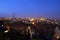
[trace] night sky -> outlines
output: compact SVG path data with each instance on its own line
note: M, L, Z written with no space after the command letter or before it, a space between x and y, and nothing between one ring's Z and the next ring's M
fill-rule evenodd
M47 18L51 17L54 18L52 17L60 18L60 0L0 0L0 17L12 17L15 12L15 17L49 17Z

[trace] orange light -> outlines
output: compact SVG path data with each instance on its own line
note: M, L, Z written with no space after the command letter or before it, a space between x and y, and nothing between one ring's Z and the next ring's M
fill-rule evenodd
M47 19L41 18L39 19L41 20L45 20Z
M32 24L35 24L33 21Z
M9 30L11 28L8 26L5 27Z

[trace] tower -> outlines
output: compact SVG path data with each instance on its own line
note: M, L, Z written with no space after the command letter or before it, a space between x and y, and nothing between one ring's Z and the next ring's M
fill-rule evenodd
M13 18L15 18L15 11L13 14Z

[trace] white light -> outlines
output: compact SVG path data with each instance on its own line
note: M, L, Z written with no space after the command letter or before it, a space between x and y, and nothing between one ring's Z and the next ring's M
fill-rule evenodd
M58 22L54 22L57 24L58 24Z
M57 39L59 39L59 36L57 36Z
M28 27L29 31L31 28L29 25Z
M3 25L2 26L3 28Z
M50 23L55 23L53 21Z
M6 33L10 30L6 30L6 31L3 32Z

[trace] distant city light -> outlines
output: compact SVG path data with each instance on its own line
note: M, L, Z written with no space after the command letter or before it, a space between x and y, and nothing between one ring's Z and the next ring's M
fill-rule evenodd
M6 33L10 30L6 30L6 31L3 32Z
M40 20L45 21L47 19L43 18L40 18Z
M11 27L8 26L5 28L9 29Z
M50 22L48 19L47 22Z
M32 27L28 26L28 30L31 30L31 28Z
M3 24L2 27L4 26Z
M57 24L58 24L58 22L54 22Z
M11 20L11 17L7 18L10 20Z
M53 21L50 23L55 23Z
M1 21L1 17L0 19Z
M33 21L32 24L35 24Z
M57 39L59 39L59 36L57 36Z
M30 18L30 21L34 21L33 17L31 20Z

